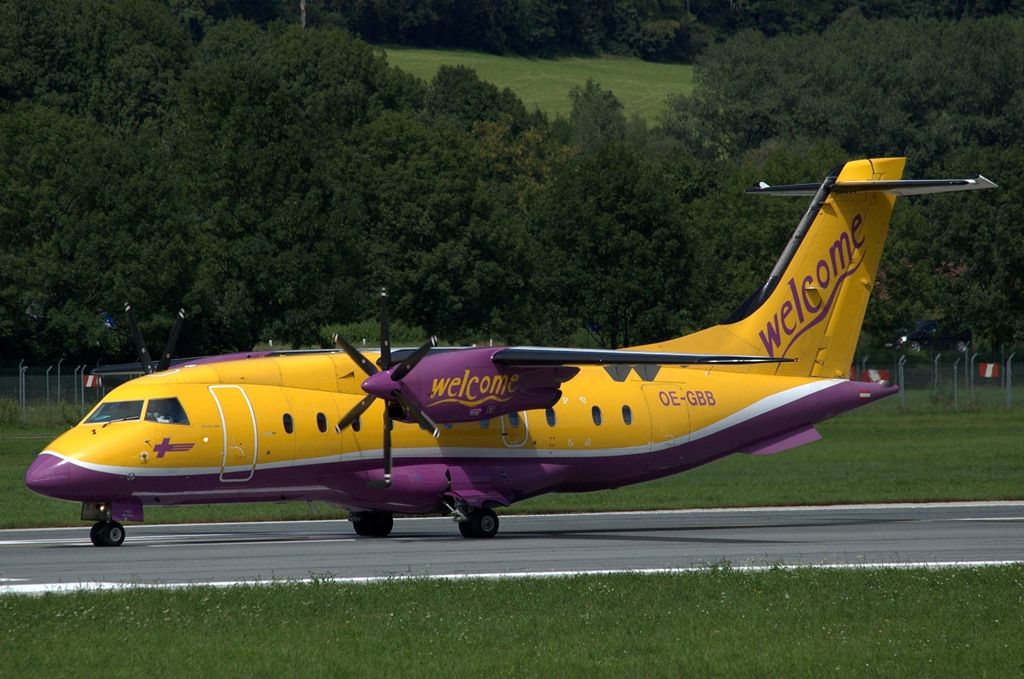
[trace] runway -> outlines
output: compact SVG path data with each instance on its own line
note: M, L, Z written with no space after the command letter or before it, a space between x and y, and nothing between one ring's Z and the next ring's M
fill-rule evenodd
M488 540L462 538L452 520L441 518L396 519L391 538L357 538L347 521L329 521L127 526L127 539L121 548L96 548L89 541L87 524L77 528L0 530L0 594L132 585L155 586L301 580L313 577L355 580L410 576L507 576L586 572L680 570L728 564L734 567L798 566L807 565L834 567L881 565L1024 562L1024 502L999 502L734 509L502 517L499 536Z

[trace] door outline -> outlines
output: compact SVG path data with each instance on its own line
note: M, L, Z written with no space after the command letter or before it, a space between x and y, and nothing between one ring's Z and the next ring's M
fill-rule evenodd
M650 425L650 452L659 451L689 442L691 433L690 426L690 415L688 405L685 399L679 397L679 403L670 406L660 399L662 393L668 394L673 392L682 391L682 384L654 382L640 385L644 398L644 404L647 409ZM680 407L685 423L685 432L677 436L673 434L662 412L657 410L657 404L666 407Z
M510 441L509 430L514 429L508 419L508 414L503 415L499 418L501 425L501 438L505 446L509 448L521 448L529 441L529 427L526 411L521 411L517 413L523 429L522 441Z
M258 439L258 432L255 414L250 400L244 389L238 385L209 385L208 388L218 409L222 428L222 464L219 477L220 481L225 483L244 482L251 480L254 475L259 450ZM252 429L253 442L252 459L248 476L241 478L226 478L225 473L240 473L245 470L228 471L228 451L242 448L238 446L229 446L227 423L223 407L217 395L216 390L237 390L241 394L249 413Z

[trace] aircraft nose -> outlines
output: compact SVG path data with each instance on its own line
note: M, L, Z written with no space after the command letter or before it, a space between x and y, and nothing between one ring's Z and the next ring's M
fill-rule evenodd
M71 479L72 466L68 461L49 453L41 453L33 462L25 474L25 482L29 489L39 494L49 496L58 496L67 486Z

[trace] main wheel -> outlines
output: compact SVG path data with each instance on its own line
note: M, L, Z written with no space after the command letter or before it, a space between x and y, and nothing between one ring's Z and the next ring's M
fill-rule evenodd
M106 523L101 521L94 524L90 529L90 540L94 546L103 546L100 540L100 533L105 524Z
M473 533L471 522L469 520L461 522L458 522L458 527L460 532L462 536L466 538L470 538L475 537Z
M125 536L125 530L122 524L115 521L101 522L94 525L90 531L90 536L94 545L104 547L115 547L119 546L124 542Z
M468 523L473 537L480 538L491 538L498 532L499 524L498 517L491 509L485 508L482 508L471 511Z
M361 512L353 518L353 526L357 535L369 537L385 537L389 535L393 528L393 515L389 512Z

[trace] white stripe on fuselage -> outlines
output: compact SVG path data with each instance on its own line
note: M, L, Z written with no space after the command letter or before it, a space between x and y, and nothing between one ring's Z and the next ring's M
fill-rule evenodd
M548 449L453 447L444 447L442 438L440 446L432 448L420 447L392 448L392 458L430 458L437 459L464 458L497 459L606 458L642 454L650 451L650 444L610 448L560 448ZM702 439L730 428L846 381L839 379L826 379L799 385L770 395L707 426L690 433L688 437L680 437L680 443ZM40 454L49 454L85 469L97 472L125 476L132 473L137 477L158 477L221 474L222 467L160 467L104 465L69 457L55 451L45 450ZM257 470L264 470L381 459L383 449L373 448L337 454L304 458L256 465ZM251 464L225 468L224 473L250 470Z

